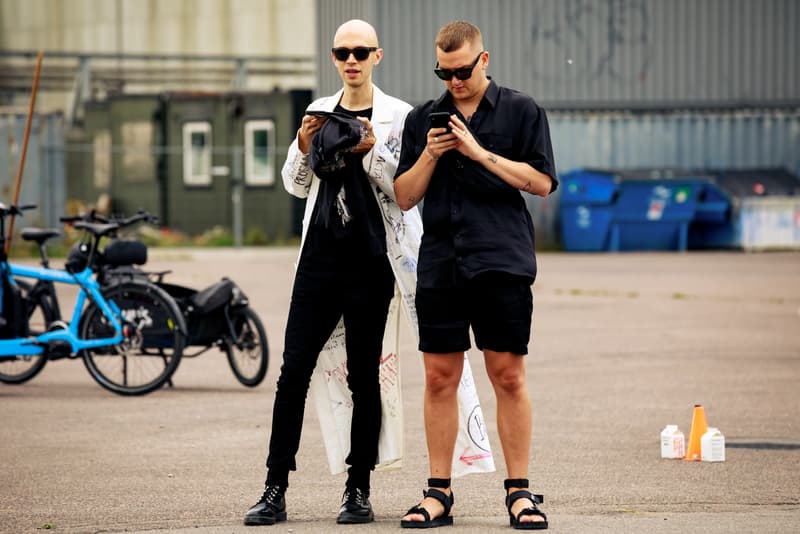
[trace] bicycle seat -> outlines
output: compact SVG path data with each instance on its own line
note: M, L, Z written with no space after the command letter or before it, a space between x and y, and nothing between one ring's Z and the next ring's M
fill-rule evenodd
M61 234L60 230L56 229L42 229L30 227L22 230L20 234L23 240L30 241L34 241L41 245L49 239L53 237L60 236Z
M111 223L107 224L103 223L95 223L84 221L77 221L72 225L76 229L80 229L88 231L97 237L101 237L118 230L119 226L118 224Z
M196 293L189 299L196 312L203 314L208 313L220 307L230 300L233 292L234 282L225 278Z

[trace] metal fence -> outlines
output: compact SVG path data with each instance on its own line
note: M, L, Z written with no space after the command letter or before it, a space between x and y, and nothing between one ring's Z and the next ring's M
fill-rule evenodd
M24 217L19 218L15 226L22 227L33 225L46 226L58 226L58 219L67 198L64 157L64 119L61 113L37 114L33 117L19 196L19 203L34 204L38 205L38 210L26 213ZM12 110L8 111L0 111L0 202L8 204L12 202L14 197L27 117L25 113Z

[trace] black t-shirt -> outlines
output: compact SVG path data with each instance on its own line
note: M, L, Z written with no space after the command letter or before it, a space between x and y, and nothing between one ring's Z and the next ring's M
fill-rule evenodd
M424 197L422 216L424 229L417 270L419 287L452 287L461 278L469 279L483 272L503 272L527 278L532 282L536 275L533 223L521 193L476 162L451 149L439 159ZM449 92L411 110L406 120L397 177L411 168L424 150L429 129L428 114L437 111L445 111L457 115L469 128L476 140L489 151L514 161L527 162L535 169L552 177L552 193L558 186L546 114L530 96L491 82L470 122L466 120L456 109Z
M353 246L357 249L363 245L364 252L371 251L377 254L385 253L385 237L380 209L374 195L371 191L371 186L362 165L363 154L351 154L347 159L347 164L352 166L352 170L357 176L357 183L361 190L360 198L366 203L365 210L349 210L354 211L365 211L370 223L356 217L348 223L343 223L336 200L340 184L334 185L324 180L320 181L320 190L311 219L313 225L318 227L315 231L320 231L328 234L330 238L337 240L346 240L349 246ZM352 117L364 117L371 119L373 108L353 111L348 110L337 104L335 112L348 115ZM328 227L324 228L317 223L320 219L317 215L318 210L329 210ZM377 228L382 238L380 243L370 243L368 227ZM322 205L325 198L334 199L329 205ZM362 201L352 198L346 198L344 203ZM334 187L338 190L326 192L325 188Z

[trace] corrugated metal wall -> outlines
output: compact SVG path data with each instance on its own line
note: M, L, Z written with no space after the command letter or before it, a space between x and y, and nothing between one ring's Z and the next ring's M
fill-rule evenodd
M634 168L667 167L676 169L782 167L800 175L800 31L800 1L792 0L498 0L491 2L476 0L350 0L339 2L317 0L318 41L318 94L330 94L342 85L328 58L332 37L339 24L351 18L362 18L374 24L386 55L374 74L374 81L391 94L417 104L441 94L444 86L431 72L435 62L434 39L439 26L456 19L470 20L482 28L485 48L491 53L489 73L501 84L531 93L548 111L558 171L562 173L577 167ZM537 229L538 243L557 241L558 194L548 198L526 197Z
M669 113L569 112L548 112L557 169L562 173L577 167L626 168L670 167L683 169L783 167L800 176L800 110L789 111L771 110L749 110L743 111L708 113L677 112Z
M433 76L435 33L442 24L455 19L471 20L482 28L485 46L491 55L489 72L499 83L528 92L547 108L666 107L692 106L793 105L800 103L800 31L800 1L791 0L498 0L490 2L478 0L354 0L334 1L317 0L319 94L329 94L341 85L330 63L329 49L336 27L349 18L364 18L375 25L386 56L375 72L375 81L391 93L416 105L442 92L442 83Z
M373 0L338 0L334 1L316 0L316 30L318 51L316 56L317 86L315 95L323 95L332 94L341 87L342 83L335 68L332 64L330 51L336 29L345 21L355 18L366 20L375 25L375 12Z
M64 160L64 120L60 112L50 114L36 114L32 121L19 197L19 204L36 204L39 209L26 213L24 217L16 219L15 227L38 226L61 227L58 217L62 215L66 201L66 190ZM8 205L13 202L27 116L20 113L0 113L0 201Z

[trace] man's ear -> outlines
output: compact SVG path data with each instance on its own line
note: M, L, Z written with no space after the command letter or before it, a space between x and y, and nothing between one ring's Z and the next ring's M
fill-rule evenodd
M375 65L379 64L382 58L383 54L383 50L382 48L378 48L375 52Z

